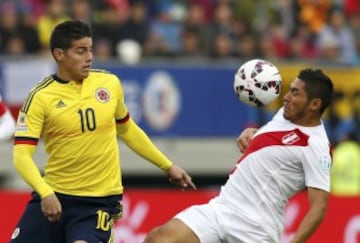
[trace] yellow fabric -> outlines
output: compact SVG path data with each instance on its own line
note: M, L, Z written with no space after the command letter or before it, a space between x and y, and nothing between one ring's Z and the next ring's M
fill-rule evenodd
M23 177L28 184L33 188L35 188L37 192L42 198L54 193L50 186L44 181L40 173L38 168L32 159L32 155L34 154L36 146L31 145L16 145L13 152L14 154L14 163L15 167Z
M66 194L81 196L105 196L123 193L123 187L121 182L120 163L116 130L116 120L120 120L127 116L128 110L124 103L124 95L119 80L115 75L105 72L93 70L81 85L72 81L68 82L61 82L50 76L39 83L31 91L20 112L15 137L15 163L20 174L38 191L43 195L41 185L37 183L39 179L37 174L27 173L24 167L34 168L33 163L28 157L24 158L19 154L21 149L16 147L24 143L24 138L29 140L43 138L48 156L48 160L45 166L45 181L54 191Z
M125 143L128 146L135 152L142 157L153 163L155 165L165 171L169 169L172 164L170 160L160 151L157 148L139 126L130 118L126 123L117 125L117 130L120 137Z
M340 143L334 150L333 153L333 166L331 170L331 192L337 195L349 196L352 195L360 195L360 146L357 142L348 141Z

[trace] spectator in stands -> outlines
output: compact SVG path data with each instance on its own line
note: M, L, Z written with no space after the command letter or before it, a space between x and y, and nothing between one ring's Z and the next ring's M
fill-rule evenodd
M209 25L210 34L209 35L208 40L210 43L210 47L209 54L214 57L220 57L229 56L233 55L235 51L236 41L238 37L237 29L233 27L234 21L232 8L231 4L226 2L224 3L219 2L215 7L214 14L214 19Z
M98 1L93 1L93 18L92 27L94 35L94 42L96 43L100 40L105 40L110 43L111 49L111 56L114 57L117 55L116 46L119 41L123 39L122 33L122 29L129 16L129 8L128 1L121 0L116 3L116 1L106 0L102 0Z
M172 56L176 54L180 51L181 45L181 35L183 27L183 21L185 17L186 10L184 5L173 0L169 1L159 1L159 12L151 22L150 28L150 32L149 37L145 46L144 52L150 55L156 54L164 56Z
M237 55L241 58L247 59L251 59L257 57L258 55L258 44L257 40L254 35L250 34L246 34L246 35L241 36L237 44Z
M289 59L293 61L310 60L318 60L320 54L319 53L316 47L315 42L314 34L304 25L299 25L294 32L288 39L289 51L288 56L284 59Z
M70 17L73 19L80 20L87 23L91 24L93 20L92 17L92 11L90 2L89 1L91 0L74 0L70 2L70 7L69 11L70 13Z
M210 53L209 48L210 50L210 43L209 39L210 39L209 25L206 19L204 6L199 3L190 3L188 6L187 14L183 24L182 41L194 41L196 40L198 47L197 53L206 56L206 54ZM183 48L189 44L183 43ZM189 53L186 50L185 53Z
M149 20L148 18L147 11L145 3L139 0L138 0L131 4L129 17L125 22L122 28L121 27L122 37L124 39L131 39L139 43L140 45L144 45L144 44L147 39L149 35Z
M329 133L330 140L332 144L336 144L346 139L348 135L354 133L356 126L355 121L353 116L354 112L353 105L355 100L351 100L351 95L342 91L335 92L333 97L333 101L328 111L328 118L325 122L325 124Z
M336 195L341 196L355 196L360 195L360 148L359 141L356 140L355 135L350 133L346 139L337 144L333 151L333 164L331 172L331 192Z
M181 48L178 54L179 56L186 57L204 57L205 52L202 52L203 48L198 32L198 30L190 27L185 27L181 35Z
M0 9L1 13L0 20L0 52L6 55L14 55L37 54L40 50L40 43L38 37L36 28L28 21L28 17L30 17L30 9L28 9L24 6L17 9L17 5L11 2L7 2L0 4Z
M40 42L42 46L44 49L48 49L51 32L56 25L69 19L69 17L67 14L66 9L65 0L47 0L46 11L39 17L38 24L38 31Z
M353 34L354 35L356 52L358 57L360 56L360 10L359 12L352 14L348 17L348 22L350 26L351 31ZM360 3L359 4L360 6Z
M355 136L357 141L360 141L360 90L356 90L353 95L352 103L353 105L353 115L355 126L354 133L355 131Z
M354 64L358 62L358 57L355 44L355 39L354 35L349 27L346 23L344 14L342 10L338 9L333 9L329 15L328 21L318 33L317 39L317 43L318 47L324 55L328 51L326 47L338 52L338 56L333 59L333 61L345 64Z
M309 28L311 32L316 33L317 33L322 30L327 21L328 15L328 13L331 7L331 0L297 0L299 10L298 11L298 19L301 24L305 24Z
M232 39L227 35L222 33L216 35L214 41L213 40L212 50L210 54L211 57L216 58L228 58L233 57L235 56Z
M12 138L15 132L15 122L13 117L10 112L10 111L2 100L1 95L0 97L0 142L8 141L8 140Z

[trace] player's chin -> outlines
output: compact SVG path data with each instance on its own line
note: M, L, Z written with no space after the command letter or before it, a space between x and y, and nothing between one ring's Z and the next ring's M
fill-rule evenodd
M288 112L284 111L283 116L286 120L291 120L291 117Z
M82 78L83 79L87 78L89 76L90 70L91 69L82 69L80 73L80 75Z

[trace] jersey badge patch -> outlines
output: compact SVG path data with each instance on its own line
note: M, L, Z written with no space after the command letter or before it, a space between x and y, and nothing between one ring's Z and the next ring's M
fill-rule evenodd
M27 131L26 120L26 114L22 113L20 113L18 117L16 127L16 131Z
M290 145L288 144L293 144L299 140L301 138L295 133L297 132L291 132L282 137L282 143L285 144Z
M96 90L95 96L98 101L102 103L105 103L109 101L110 99L110 94L108 90L104 88L100 88Z

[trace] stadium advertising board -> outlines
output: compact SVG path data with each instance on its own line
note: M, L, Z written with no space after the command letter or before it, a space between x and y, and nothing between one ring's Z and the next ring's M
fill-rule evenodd
M172 189L142 189L128 188L123 199L124 213L123 219L119 220L115 227L115 243L141 243L148 231L154 227L165 222L182 209L190 205L204 203L219 192L215 189L199 189L195 191L183 191ZM360 242L360 210L358 206L360 203L360 197L339 197L331 196L330 198L328 211L325 219L319 228L307 243L318 243L322 242L333 243L355 243ZM0 242L7 242L16 223L30 197L28 192L16 192L0 191L0 200L1 204L0 211L3 220L0 221ZM304 216L309 207L306 192L298 194L291 199L286 210L285 230L283 234L281 243L287 243L294 233Z

